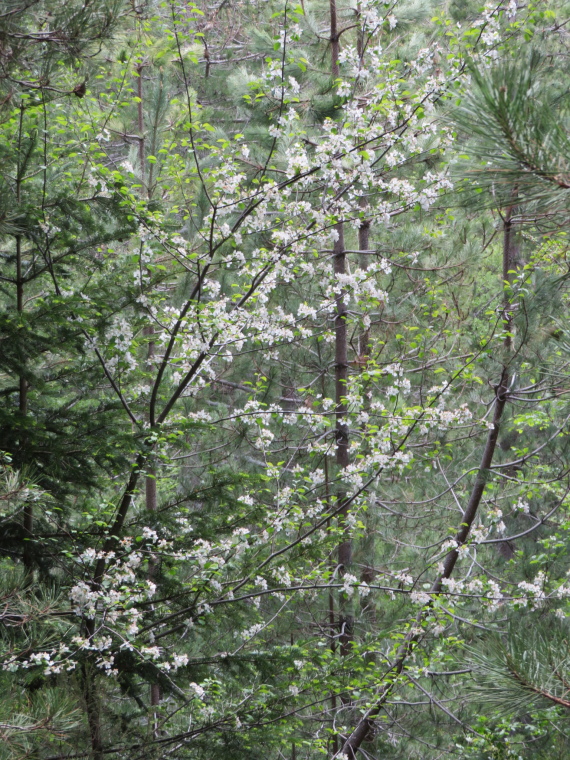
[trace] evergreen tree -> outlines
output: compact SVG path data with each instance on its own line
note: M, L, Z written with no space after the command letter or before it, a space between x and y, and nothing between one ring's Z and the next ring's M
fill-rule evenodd
M564 135L543 113L546 103L564 123L564 98L551 71L523 46L525 35L543 36L553 53L562 44L541 6L436 9L363 0L359 3L256 3L103 5L13 8L3 21L19 55L5 62L2 182L2 445L11 461L3 466L4 682L16 718L5 722L7 756L176 757L422 757L527 754L549 748L546 702L507 701L517 674L542 693L565 699L547 663L556 659L565 622L551 639L533 626L545 654L535 668L508 668L525 649L503 621L531 608L539 625L548 606L564 617L567 478L566 245L563 230L564 191L553 161ZM479 718L490 678L501 672L491 714Z

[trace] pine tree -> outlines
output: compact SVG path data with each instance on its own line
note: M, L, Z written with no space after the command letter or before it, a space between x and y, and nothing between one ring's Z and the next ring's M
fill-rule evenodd
M5 684L22 715L7 729L12 748L18 722L26 729L13 754L55 755L44 738L53 737L80 755L193 758L370 755L436 757L446 750L470 755L462 734L491 741L505 728L497 712L486 735L477 720L478 700L469 695L476 651L501 637L505 612L548 602L565 612L557 591L566 543L564 516L567 484L564 239L552 236L554 206L512 180L533 145L510 157L503 126L522 134L510 116L496 120L480 92L467 99L466 58L507 59L531 24L553 37L535 9L487 8L458 25L435 10L400 4L394 9L364 0L355 7L338 2L332 32L330 5L269 3L130 5L92 61L78 74L71 44L67 59L48 52L50 83L6 69L15 93L5 105L3 194L3 226L5 337L0 346L7 405L2 431L15 468L5 478L32 484L35 501L11 497L2 547L6 555ZM484 158L487 142L497 166L476 164L478 185L452 196L447 162L464 151ZM453 134L447 110L459 96L480 138L471 142ZM504 166L510 166L508 191L488 195ZM25 24L37 29L39 4ZM517 728L525 751L531 732ZM522 95L517 108L530 117Z

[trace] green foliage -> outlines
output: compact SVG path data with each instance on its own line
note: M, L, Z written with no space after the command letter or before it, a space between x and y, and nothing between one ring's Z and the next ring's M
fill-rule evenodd
M568 418L568 281L565 57L559 8L395 3L336 4L302 3L50 3L8 4L0 16L0 408L1 629L0 754L13 758L93 757L262 758L464 758L564 757L567 703Z

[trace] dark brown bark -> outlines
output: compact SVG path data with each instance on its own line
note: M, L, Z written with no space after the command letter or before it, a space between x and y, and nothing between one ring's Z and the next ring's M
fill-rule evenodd
M33 533L33 508L31 504L25 504L23 515L23 525L25 538L23 548L23 563L27 570L31 571L33 566L31 546L31 540ZM24 312L24 282L22 252L22 242L21 235L16 235L15 239L16 249L16 307L19 314ZM16 180L16 201L19 208L21 201L21 190L23 169L20 163L20 157L24 110L23 105L20 109L18 141L18 162ZM22 370L19 376L19 411L24 418L27 414L28 410L28 383ZM23 448L26 443L25 438L19 442Z
M369 249L370 231L371 223L369 219L363 220L359 229L359 242L360 260L359 265L362 270L368 270L369 258L368 253ZM368 360L370 353L370 332L367 328L359 337L359 355L358 362L359 366L364 367ZM360 207L366 211L367 205L365 198L360 198Z
M508 367L504 366L502 372L500 380L496 388L495 403L492 427L489 431L478 472L470 496L469 500L462 517L461 525L454 538L458 546L464 545L467 540L479 506L489 475L489 471L496 448L500 425L507 399L509 379ZM445 559L443 571L431 587L432 593L440 593L443 580L450 578L460 553L457 549L450 552Z
M503 281L506 287L510 288L513 277L514 270L518 253L515 241L515 235L513 227L512 217L513 207L511 206L507 208L504 218L503 257ZM512 326L512 311L509 300L508 292L504 300L504 313L505 329L507 332L504 345L507 353L512 352L512 340L511 336Z
M345 400L348 378L348 347L347 310L343 290L336 297L335 336L335 405L336 427L336 461L340 469L345 469L349 463L349 433L346 415L347 409ZM342 601L339 617L340 651L343 656L347 654L352 637L353 618L343 607ZM346 274L346 255L344 243L344 232L343 223L338 223L335 228L338 236L334 246L334 275ZM338 567L340 578L349 570L352 560L352 541L348 535L338 546ZM348 513L348 506L341 511L339 518L341 526L345 524ZM341 491L337 496L341 504L347 496Z
M361 63L362 63L364 51L364 31L361 25L357 30L357 50ZM356 9L356 13L357 21L360 21L361 15L361 3L357 1Z
M504 218L503 255L503 282L509 290L515 270L523 263L519 261L519 246L517 245L516 234L513 224L512 218L514 206L510 206L506 210ZM513 350L512 332L513 326L513 315L509 300L508 291L504 300L504 326L507 333L504 340L505 354L505 362L509 362L509 356ZM497 545L498 552L506 561L511 560L515 553L515 545L511 542L505 542ZM504 438L503 442L499 441L498 445L503 449L511 447ZM516 472L516 467L514 471L505 473L513 477ZM512 195L514 196L518 193L516 187Z
M157 495L156 478L154 472L154 468L149 468L148 474L145 478L145 504L147 509L151 511L156 511L157 507Z
M95 686L93 673L89 669L88 665L84 663L81 667L81 677L83 694L85 701L92 753L93 760L101 760L104 756L103 749L100 710Z
M155 512L157 508L157 493L156 472L154 466L148 468L148 473L145 479L145 506L150 512ZM155 351L155 344L153 340L149 340L147 351L147 370L151 372ZM151 337L154 335L154 327L148 324L144 329L144 335ZM148 422L148 414L147 419Z
M361 223L359 230L359 251L363 252L367 252L369 248L370 228L371 224L369 219L365 219ZM365 270L368 269L368 256L361 254L360 261L360 267ZM360 205L364 210L367 208L365 199L361 199Z
M336 461L340 470L349 466L349 433L346 414L347 410L345 399L348 379L348 330L347 321L348 315L343 290L336 297L335 338L335 406L336 428ZM341 656L346 656L349 652L352 640L354 620L348 609L348 601L345 595L341 593L339 603L339 613L338 624L340 651ZM338 573L340 578L348 572L352 561L352 541L345 528L349 509L348 505L339 513L339 524L346 533L338 548ZM331 75L335 80L339 74L339 39L336 0L330 0ZM346 254L344 240L344 222L338 222L335 226L337 238L334 244L333 259L335 276L346 274ZM341 490L338 495L339 504L346 500L346 494Z
M16 284L17 310L20 315L24 310L24 283L22 265L21 235L17 235L15 240L16 244ZM26 380L23 374L20 374L19 381L19 410L23 416L27 414L27 400L28 389ZM19 202L20 189L18 182L17 194Z
M24 539L23 556L23 563L27 570L31 571L33 566L31 540L33 533L33 507L30 503L24 505L23 517ZM17 275L16 273L17 294L17 309L20 314L24 309L24 294L22 270L21 237L17 235L16 239ZM28 384L24 375L20 373L19 382L19 410L22 416L26 417L28 409ZM19 444L25 446L25 438Z
M151 706L155 706L159 705L162 697L161 689L159 683L152 683L150 686L150 702ZM155 736L157 732L156 717L155 717Z
M143 99L143 83L142 74L145 64L141 62L136 68L137 78L138 111L137 109L139 139L139 156L141 183L144 188L146 175L145 158L144 108ZM151 512L157 512L157 492L156 469L152 464L148 467L145 479L145 508ZM154 327L151 323L144 328L144 334L150 338L147 349L147 371L152 371L155 348L155 343L152 339L154 332ZM155 682L150 684L150 703L151 707L157 706L161 700L161 691L159 683ZM148 574L150 579L155 577L158 569L156 557L152 555L149 560ZM150 174L145 194L150 198L152 181ZM157 729L156 713L153 717L155 725L155 734ZM148 422L150 418L150 412L147 417Z
M335 336L335 408L336 430L336 461L340 468L346 468L349 463L349 436L346 416L347 410L345 399L348 379L348 350L347 309L343 290L336 297ZM344 236L343 223L338 223L335 228L339 238L334 243L334 272L336 276L346 274L346 254L344 244Z
M130 506L138 487L141 471L145 467L150 450L150 446L148 452L141 452L134 463L133 468L119 505L115 519L109 531L109 536L105 541L102 550L105 554L115 549L118 541L117 537L122 530ZM100 586L105 572L106 562L104 558L100 558L96 564L93 579L93 585L96 587Z
M331 54L331 71L333 79L337 78L339 74L339 67L338 63L339 51L339 40L337 16L336 0L330 0L330 32Z

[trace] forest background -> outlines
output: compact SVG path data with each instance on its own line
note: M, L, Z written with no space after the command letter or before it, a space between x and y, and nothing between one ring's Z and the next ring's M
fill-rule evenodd
M151 758L300 760L568 758L569 717L570 377L568 194L570 187L569 6L561 0L501 3L353 0L218 0L211 2L95 0L4 0L0 7L0 542L1 589L0 756L8 758Z

